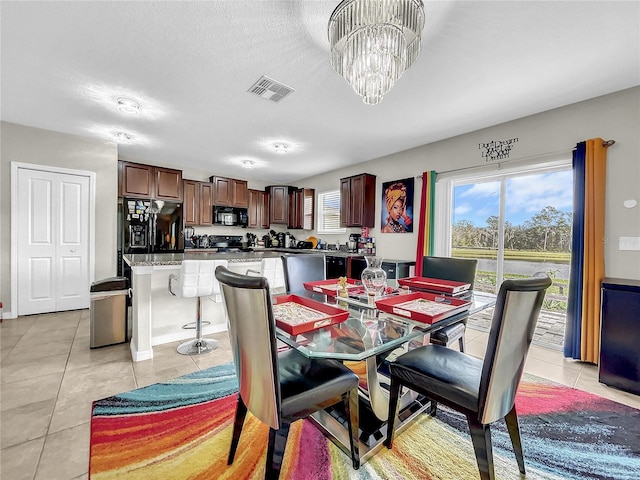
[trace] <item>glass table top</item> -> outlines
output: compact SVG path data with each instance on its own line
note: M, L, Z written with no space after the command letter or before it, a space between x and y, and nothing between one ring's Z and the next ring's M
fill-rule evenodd
M432 329L438 329L459 321L467 316L495 305L496 295L479 292L473 292L470 299L471 305L469 311L456 314L432 324L426 324L376 310L374 303L363 300L328 297L324 295L307 291L291 292L296 295L309 297L332 306L339 306L349 311L350 315L346 321L297 335L291 335L277 328L278 339L310 358L328 358L357 361L395 349L410 341L420 339Z

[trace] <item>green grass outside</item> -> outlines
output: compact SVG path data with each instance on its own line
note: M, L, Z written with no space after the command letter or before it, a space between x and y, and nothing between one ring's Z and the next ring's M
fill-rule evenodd
M506 260L514 260L534 262L550 262L564 264L570 264L570 252L555 252L521 251L505 250L504 255ZM567 306L566 297L568 290L568 280L554 278L554 272L546 272L553 280L553 284L547 291L547 296L543 305L543 309L548 310L562 312L566 311ZM497 255L497 251L488 249L476 249L470 248L466 249L454 248L452 252L452 257L463 258L496 259ZM496 293L496 273L478 270L476 278L476 288L492 293ZM505 274L505 279L525 278L527 275Z
M569 264L571 256L570 252L549 252L531 251L509 250L505 250L504 253L505 260L515 260L535 262L551 262L563 264ZM497 255L497 250L486 249L462 248L454 248L452 251L452 257L465 258L492 259L496 259Z

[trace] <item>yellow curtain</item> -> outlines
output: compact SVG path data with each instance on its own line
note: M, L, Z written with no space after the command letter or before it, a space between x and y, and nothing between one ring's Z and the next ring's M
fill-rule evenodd
M582 315L581 360L598 364L599 352L600 318L600 296L601 282L604 277L604 234L605 204L606 162L606 146L601 138L586 140L585 179L585 214L584 243Z

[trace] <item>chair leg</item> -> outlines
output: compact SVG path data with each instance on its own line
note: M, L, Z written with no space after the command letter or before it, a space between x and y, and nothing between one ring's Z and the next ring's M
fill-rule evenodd
M519 426L515 404L512 409L505 417L507 427L515 454L519 469L522 474L525 474L525 467Z
M435 417L437 413L437 403L435 400L431 400L430 398L430 406L428 412L430 416Z
M277 480L279 477L284 455L288 435L290 427L290 423L285 421L281 421L280 428L276 430L270 427L265 472L265 480Z
M386 447L390 449L392 448L395 435L395 424L398 413L398 400L401 387L400 381L392 375L391 377L389 399L389 410L387 422L387 438L385 442Z
M494 480L495 476L492 449L490 426L479 422L475 415L472 414L467 416L467 419L471 435L477 462L480 474L481 480Z
M233 463L243 426L247 411L247 408L238 393L238 399L236 407L236 412L233 430L232 439L230 450L228 458L228 465L231 465Z
M348 426L350 438L350 443L353 469L358 470L360 466L359 449L359 407L358 388L356 387L348 392L344 397L344 405L346 416L348 420Z
M462 335L459 339L459 351L463 353L466 351L466 342L465 335L464 331Z

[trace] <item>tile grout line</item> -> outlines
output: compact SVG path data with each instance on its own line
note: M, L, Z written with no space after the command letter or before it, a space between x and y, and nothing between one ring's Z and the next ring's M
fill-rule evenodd
M42 447L34 473L33 480L37 478L38 471L41 463L43 454L49 438L51 425L60 396L61 386L66 376L72 350L78 334L82 317L82 310L78 310L79 316L77 322L74 336L69 348L69 350L62 377L61 378L56 395L52 413L48 424Z

